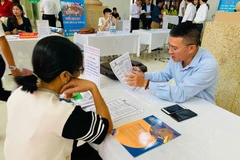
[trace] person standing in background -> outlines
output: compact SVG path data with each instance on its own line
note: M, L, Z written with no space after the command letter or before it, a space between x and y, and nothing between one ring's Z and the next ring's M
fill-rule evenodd
M146 13L141 15L141 19L143 23L143 29L151 29L152 16L152 12L155 6L152 4L150 0L146 0L144 6L143 4L142 10L145 10L146 12Z
M56 27L56 18L59 12L57 5L57 4L56 0L43 0L40 6L40 9L43 14L42 17L43 20L48 20L49 22L49 26L54 27Z
M178 15L179 19L179 23L177 24L180 24L181 23L185 12L186 4L186 0L182 0L181 4L180 2L179 10L179 14Z
M0 20L0 47L2 51L2 53L6 59L7 62L9 66L9 70L10 69L13 76L21 75L22 74L18 68L16 67L12 53L8 43L5 37L4 32L2 27L2 23ZM1 79L2 79L3 76L5 71L5 62L3 58L0 53L0 101L7 101L7 100L11 93L11 91L4 90Z
M13 3L11 1L7 0L1 0L0 7L0 17L2 22L6 25L8 17L12 16L12 11Z
M193 0L186 0L187 5L185 13L183 18L182 23L185 22L192 22L196 14L196 8L193 4Z
M117 8L115 6L113 9L112 15L115 19L120 20L121 20L121 16L120 18L118 11L117 13Z
M201 34L203 27L203 23L205 22L207 15L208 9L209 9L206 3L207 3L208 0L200 0L200 6L196 14L196 16L193 21L194 24L196 24L196 26L200 32Z
M193 4L196 8L196 10L198 10L200 6L199 1L200 0L193 0Z
M160 28L160 24L162 21L162 17L163 17L161 12L163 3L163 0L158 0L155 7L154 8L152 16L152 20L151 27L153 29Z
M137 30L141 27L139 26L140 20L141 8L142 0L136 0L135 3L133 3L130 7L130 14L132 18L131 19L131 32L132 34L132 30Z

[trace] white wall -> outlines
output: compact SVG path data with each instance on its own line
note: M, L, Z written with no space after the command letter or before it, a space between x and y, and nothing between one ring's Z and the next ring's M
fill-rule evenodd
M208 11L207 20L208 21L212 21L213 19L212 20L212 15L214 15L218 9L219 4L220 0L208 0L208 2L207 2L210 6L210 10Z
M129 19L129 14L130 0L100 0L103 4L103 6L107 6L112 10L113 7L116 7L119 14L122 19L123 19L124 15L123 17L124 13L126 15L126 19Z

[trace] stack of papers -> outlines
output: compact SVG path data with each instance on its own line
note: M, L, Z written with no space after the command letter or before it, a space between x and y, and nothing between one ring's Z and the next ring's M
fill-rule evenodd
M90 91L86 91L88 92L77 93L79 92L75 93L76 95L72 100L72 102L76 105L78 105L82 107L83 108L93 105L94 105L94 101L92 95Z
M113 122L115 122L121 119L143 112L143 109L128 101L122 98L117 98L119 99L116 99L109 101L106 103L108 107L111 117ZM85 108L85 111L92 111L96 112L95 106L92 106Z

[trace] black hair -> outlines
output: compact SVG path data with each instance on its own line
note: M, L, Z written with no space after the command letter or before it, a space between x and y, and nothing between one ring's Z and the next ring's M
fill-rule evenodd
M12 2L13 4L18 3L20 3L20 1L18 0L12 0Z
M108 8L105 8L103 11L104 16L105 14L105 13L109 12L110 14L112 11L112 10Z
M188 44L192 44L198 46L200 43L200 33L196 26L196 25L191 22L183 22L185 23L181 23L175 27L170 31L170 36L173 37L182 37L184 42L185 41Z
M11 23L13 24L13 28L17 28L19 26L18 23L16 16L13 14L12 15ZM22 12L21 17L24 17L24 12L22 6L18 3L14 3L12 8L13 10L13 7L17 6Z
M186 0L189 2L193 3L193 0Z
M157 0L156 2L157 6L159 3L163 3L163 0Z
M113 11L118 9L115 7L114 6Z
M73 75L75 71L79 70L80 66L81 68L83 64L83 56L81 51L79 47L66 38L59 36L51 36L44 38L39 41L34 48L32 58L33 71L35 75L23 76L19 76L15 78L15 80L18 84L22 86L22 90L33 93L37 88L37 82L38 78L42 81L48 83L55 79L58 76L64 71L68 71L69 73Z
M208 0L201 0L205 3L207 3Z

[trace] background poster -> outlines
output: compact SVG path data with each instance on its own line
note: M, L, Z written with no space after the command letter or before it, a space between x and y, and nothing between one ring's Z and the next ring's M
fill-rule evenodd
M85 28L86 26L86 16L85 5L84 0L61 0L60 2L62 14L64 30L64 36L73 36L75 32L78 32L81 28Z
M219 11L230 12L234 12L234 10L236 6L236 4L240 1L238 0L220 0L218 9Z

